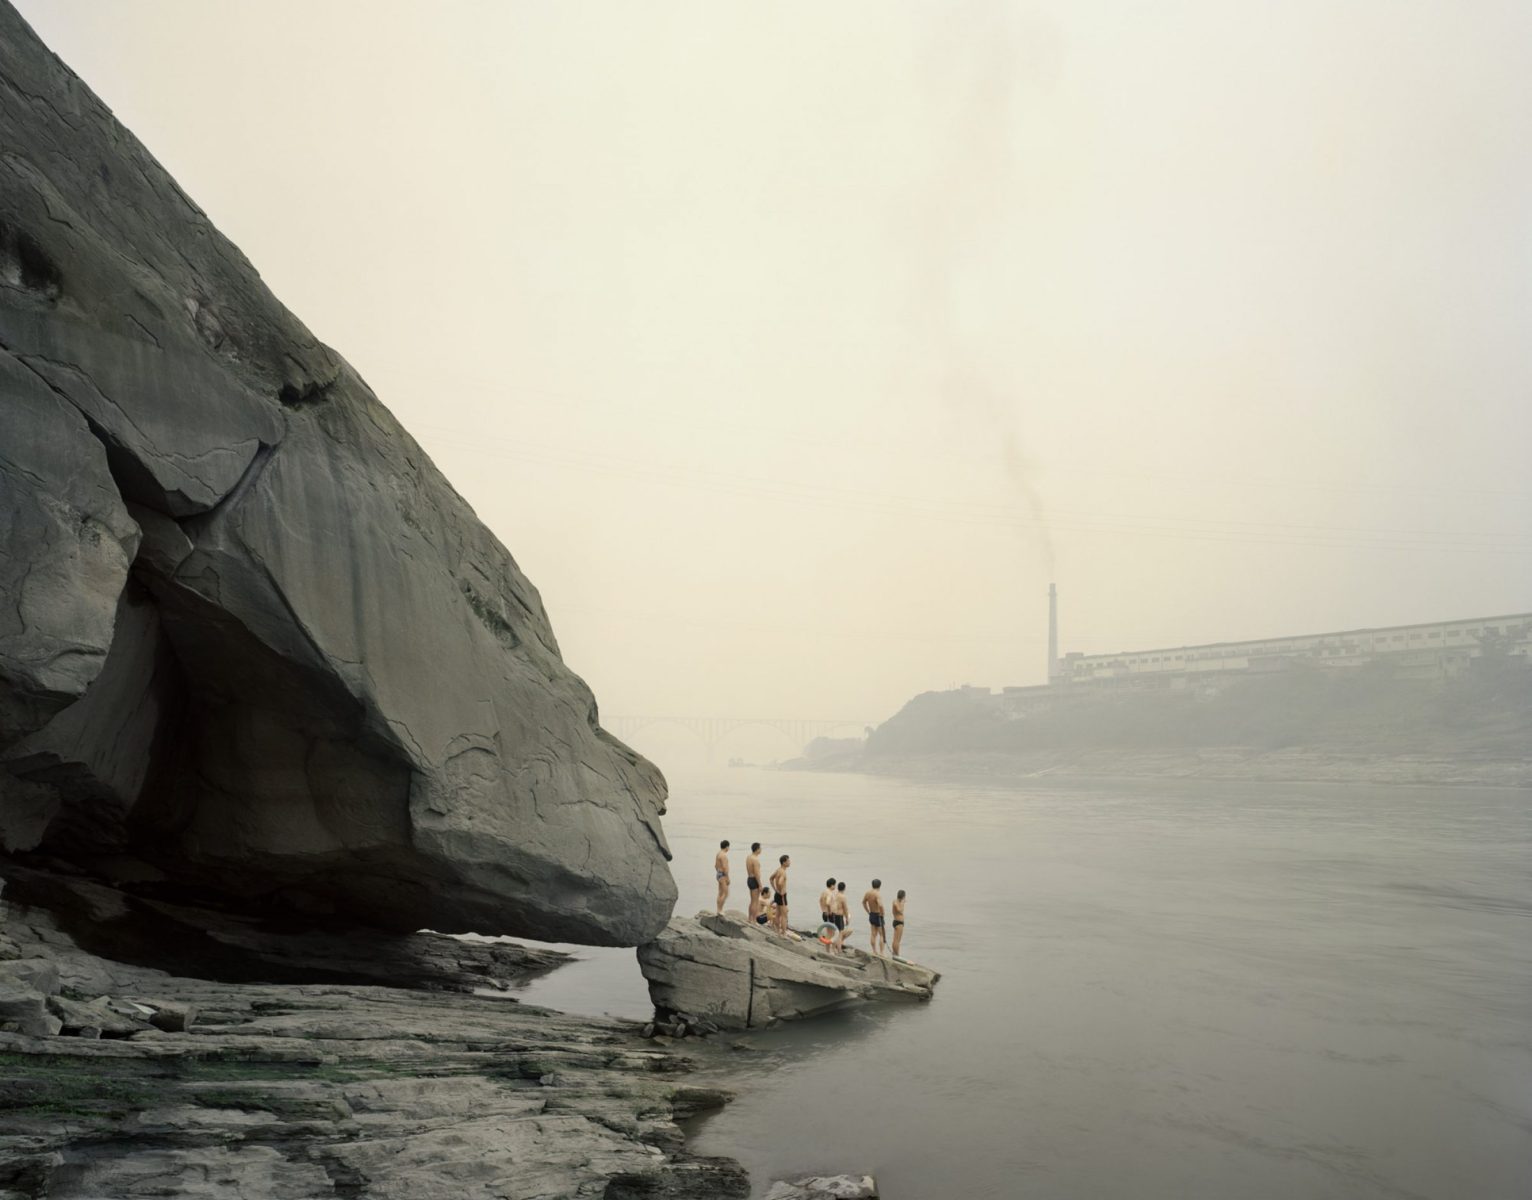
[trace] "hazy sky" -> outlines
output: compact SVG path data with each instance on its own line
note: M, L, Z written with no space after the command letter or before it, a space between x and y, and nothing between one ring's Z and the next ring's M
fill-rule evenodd
M604 712L884 718L918 690L1043 681L1048 579L1058 579L1065 649L1097 651L1532 609L1532 6L1521 0L1039 3L601 3L21 0L21 11L254 262L278 296L369 380L541 588L567 659L595 688Z

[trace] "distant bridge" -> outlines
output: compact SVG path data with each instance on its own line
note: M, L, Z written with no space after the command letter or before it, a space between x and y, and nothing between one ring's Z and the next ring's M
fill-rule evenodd
M769 717L729 717L638 715L616 715L602 717L601 725L622 739L630 739L653 727L666 726L681 728L696 736L702 743L708 759L712 760L718 744L729 734L739 729L750 727L766 728L779 732L792 741L796 754L813 738L824 736L860 736L874 721Z

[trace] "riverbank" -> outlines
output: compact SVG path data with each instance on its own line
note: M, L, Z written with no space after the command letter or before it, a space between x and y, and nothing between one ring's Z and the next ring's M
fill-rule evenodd
M1296 670L1181 687L1063 687L1001 692L969 687L918 695L859 742L817 744L787 767L919 779L1021 779L1046 776L1087 779L1196 779L1285 783L1334 783L1461 787L1532 787L1532 666L1510 660L1445 679L1406 678L1380 668L1344 673Z
M1188 779L1251 782L1333 783L1506 788L1532 788L1532 758L1454 758L1425 755L1351 755L1307 748L1278 750L1224 748L1198 751L1094 750L1069 753L1044 750L1029 752L959 751L904 755L841 754L819 759L801 759L780 765L783 770L862 774L906 779L1016 781L1038 778L1077 779Z
M635 1023L572 1016L461 988L508 988L555 967L565 958L542 950L424 935L390 941L412 948L399 970L402 986L303 981L307 958L276 965L274 943L263 943L264 960L243 959L257 977L286 973L294 983L201 978L99 956L82 948L54 911L9 901L0 905L0 974L8 1008L0 1022L0 1050L0 1196L93 1197L144 1193L275 1200L344 1196L379 1198L600 1196L696 1200L748 1196L749 1184L739 1163L688 1153L679 1122L727 1103L728 1092L690 1084L694 1060L643 1040ZM122 931L144 924L142 907L99 888L90 897L100 927ZM212 961L229 971L241 954L215 931L223 952ZM389 948L381 939L356 953L377 967ZM422 976L420 962L462 963L434 980ZM5 1020L29 1006L32 1020Z

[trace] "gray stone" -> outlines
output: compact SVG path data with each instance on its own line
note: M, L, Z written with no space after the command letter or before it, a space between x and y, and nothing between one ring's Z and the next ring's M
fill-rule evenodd
M693 918L674 918L658 939L638 947L637 955L655 1007L661 1014L682 1011L697 1014L716 1029L761 1028L777 1020L797 1019L875 1001L931 999L939 973L913 963L849 949L837 956L809 936L794 941L747 922L741 913L702 913Z
M44 995L51 995L59 990L61 985L59 972L56 963L50 958L30 956L0 962L0 982L7 983L34 990Z
M63 1024L47 1010L45 994L23 983L0 981L0 1029L36 1037L52 1036L61 1030Z
M839 1175L808 1177L795 1180L774 1182L766 1194L765 1200L878 1200L876 1181L870 1176Z
M149 1022L157 1029L167 1032L186 1032L191 1028L196 1018L197 1010L193 1005L174 1003L163 1003L154 1006L156 1010L149 1016Z
M46 726L13 744L0 758L0 764L13 776L50 786L62 802L49 824L50 841L78 845L114 845L126 841L125 820L142 795L154 760L170 752L167 744L181 717L179 672L148 592L130 578L119 597L115 631L103 668L83 697L53 718Z
M570 959L568 954L545 947L469 936L455 937L425 932L394 934L363 927L295 928L290 921L266 922L249 916L137 897L95 881L11 865L5 894L20 910L41 909L69 929L76 940L94 953L154 964L168 970L207 977L291 983L366 982L387 986L464 990L520 985ZM104 996L90 1002L142 1023L152 1009ZM89 993L108 989L106 978L75 978L64 981L77 992Z
M83 694L102 668L112 636L118 597L125 585L138 538L108 470L106 454L83 417L5 349L6 325L0 320L0 510L0 702L0 747L41 727L51 717ZM0 213L0 280L6 275L15 234ZM29 842L27 826L12 830L0 807L0 830L13 842ZM10 297L14 290L0 284L0 297Z
M143 1019L127 1016L113 1010L109 998L99 997L89 1002L82 1002L62 996L50 996L47 1003L48 1010L62 1022L62 1032L68 1035L87 1037L129 1037L148 1027Z
M201 1014L187 1032L148 1031L130 1040L28 1037L0 1031L6 1078L0 1134L0 1181L26 1195L66 1198L149 1195L228 1200L304 1200L342 1195L404 1200L643 1196L652 1200L726 1200L748 1196L746 1173L735 1163L690 1155L676 1122L723 1103L724 1093L685 1085L687 1063L661 1052L616 1022L564 1016L497 997L361 984L292 985L215 982L99 959L82 952L47 911L0 904L5 924L33 959L46 948L65 980L97 979L114 997L181 997Z
M661 825L666 787L657 769L601 729L591 691L564 665L537 590L358 375L273 298L254 269L106 108L1 1L0 8L0 394L0 848L74 862L115 880L153 881L157 897L216 891L231 908L289 911L334 924L518 934L547 940L634 945L659 933L676 899Z

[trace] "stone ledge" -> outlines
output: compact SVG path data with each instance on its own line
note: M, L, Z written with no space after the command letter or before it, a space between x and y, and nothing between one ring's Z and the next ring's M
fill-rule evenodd
M759 1028L778 1021L800 1019L867 1003L896 1000L922 1001L931 999L940 974L918 964L849 948L837 955L806 933L795 940L747 923L745 915L733 910L720 915L705 912L691 918L673 918L658 938L638 948L637 955L656 1008L660 1013L685 1013L727 1029Z

